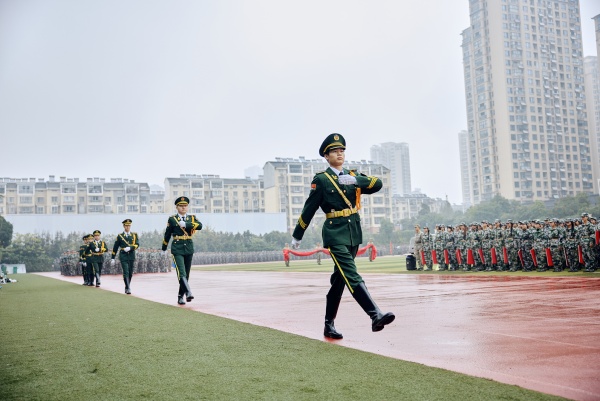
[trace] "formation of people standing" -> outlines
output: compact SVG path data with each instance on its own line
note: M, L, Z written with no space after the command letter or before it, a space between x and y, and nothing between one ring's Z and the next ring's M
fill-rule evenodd
M600 226L597 219L584 212L580 218L566 219L550 219L512 222L509 218L505 223L497 219L492 223L485 221L468 225L464 223L454 226L436 225L433 233L426 227L415 226L414 251L419 270L432 270L435 263L440 270L491 271L565 271L576 272L582 270L586 272L594 272L600 268Z

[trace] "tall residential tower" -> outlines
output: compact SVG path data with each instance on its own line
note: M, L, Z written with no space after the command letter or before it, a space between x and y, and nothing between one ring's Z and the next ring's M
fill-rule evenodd
M498 194L506 198L522 201L543 200L593 192L591 145L587 119L579 4L577 0L470 0L471 26L464 30L462 43L468 128L468 143L471 186L471 201L475 204L490 199Z
M400 143L389 142L378 145L371 146L370 153L371 159L374 163L381 164L390 169L391 175L391 186L393 195L407 195L411 193L411 175L410 168L409 145L406 143Z

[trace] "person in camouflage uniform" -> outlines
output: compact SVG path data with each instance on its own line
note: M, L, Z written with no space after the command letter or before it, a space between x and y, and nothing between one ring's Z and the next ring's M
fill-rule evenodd
M491 249L493 246L493 237L489 222L484 220L482 223L482 227L479 233L481 243L481 247L484 257L484 261L482 261L482 268L487 271L495 270L492 267Z
M491 238L491 247L490 251L491 255L491 266L492 270L496 270L501 271L505 270L505 264L503 260L503 246L504 248L503 237L504 232L502 229L502 225L500 220L496 219L493 226L490 228Z
M533 248L535 252L535 257L533 253L532 256L536 270L539 272L543 272L547 270L547 266L546 255L545 251L547 246L547 238L543 224L543 222L539 220L535 220L533 227Z
M467 263L468 237L468 233L466 223L462 222L458 227L454 235L454 241L456 252L457 264L457 268L464 270L469 270L469 266Z
M452 271L457 270L457 264L456 251L455 240L456 238L454 234L454 230L452 225L448 225L446 228L446 241L444 251L447 255L448 261L448 269Z
M423 270L422 254L423 250L422 237L422 232L420 227L417 223L414 227L415 231L414 240L414 253L417 263L418 270Z
M591 216L590 215L589 221L590 219L590 223L594 226L594 245L593 247L595 251L594 253L595 255L595 263L596 269L600 268L600 223L598 223L597 219Z
M438 263L438 270L443 271L447 270L447 265L444 258L444 252L446 241L447 234L446 234L444 225L437 225L435 229L436 230L434 238L434 243L433 247L436 254L436 258Z
M508 263L505 268L513 272L521 269L522 267L519 256L520 245L519 240L519 228L515 226L511 219L508 219L503 231L503 241L506 251L508 259Z
M581 217L582 221L578 229L579 244L583 257L585 267L584 272L593 272L597 270L595 250L595 232L596 228L589 222L589 213L583 213Z
M471 269L477 271L484 271L482 256L481 239L479 231L479 224L474 222L471 226L469 233L469 247L472 252L473 264Z
M428 270L428 271L432 270L432 252L431 252L434 248L433 236L430 233L429 227L425 226L423 229L422 238L423 252L425 261L424 265L424 270Z
M531 249L533 249L534 240L533 229L525 222L519 222L518 240L520 246L519 253L519 257L523 271L532 271L534 266L531 253Z
M563 248L561 244L561 239L563 235L558 225L558 219L552 219L549 226L546 230L546 236L547 244L552 260L552 266L551 266L548 260L548 266L553 268L553 272L559 272L563 270L564 263Z
M578 243L577 231L574 223L572 219L569 219L565 221L566 227L564 231L563 248L565 263L569 270L569 272L579 272Z

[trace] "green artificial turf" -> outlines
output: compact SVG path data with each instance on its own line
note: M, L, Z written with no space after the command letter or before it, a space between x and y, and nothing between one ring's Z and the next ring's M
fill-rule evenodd
M13 275L19 282L6 284L0 291L0 400L323 400L548 400L557 398L521 388L355 350L282 332L111 292L86 287L32 274Z

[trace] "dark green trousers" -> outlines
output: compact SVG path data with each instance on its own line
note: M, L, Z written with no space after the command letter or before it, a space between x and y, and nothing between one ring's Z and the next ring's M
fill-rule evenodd
M120 259L120 262L122 267L123 273L123 277L128 279L131 280L133 273L134 263L135 259Z
M344 287L347 286L352 294L354 292L354 288L364 281L357 271L355 263L355 258L359 247L357 246L336 245L328 247L332 259L334 263L334 271L331 277L330 282L332 286L330 290L330 294L337 294L341 297Z

